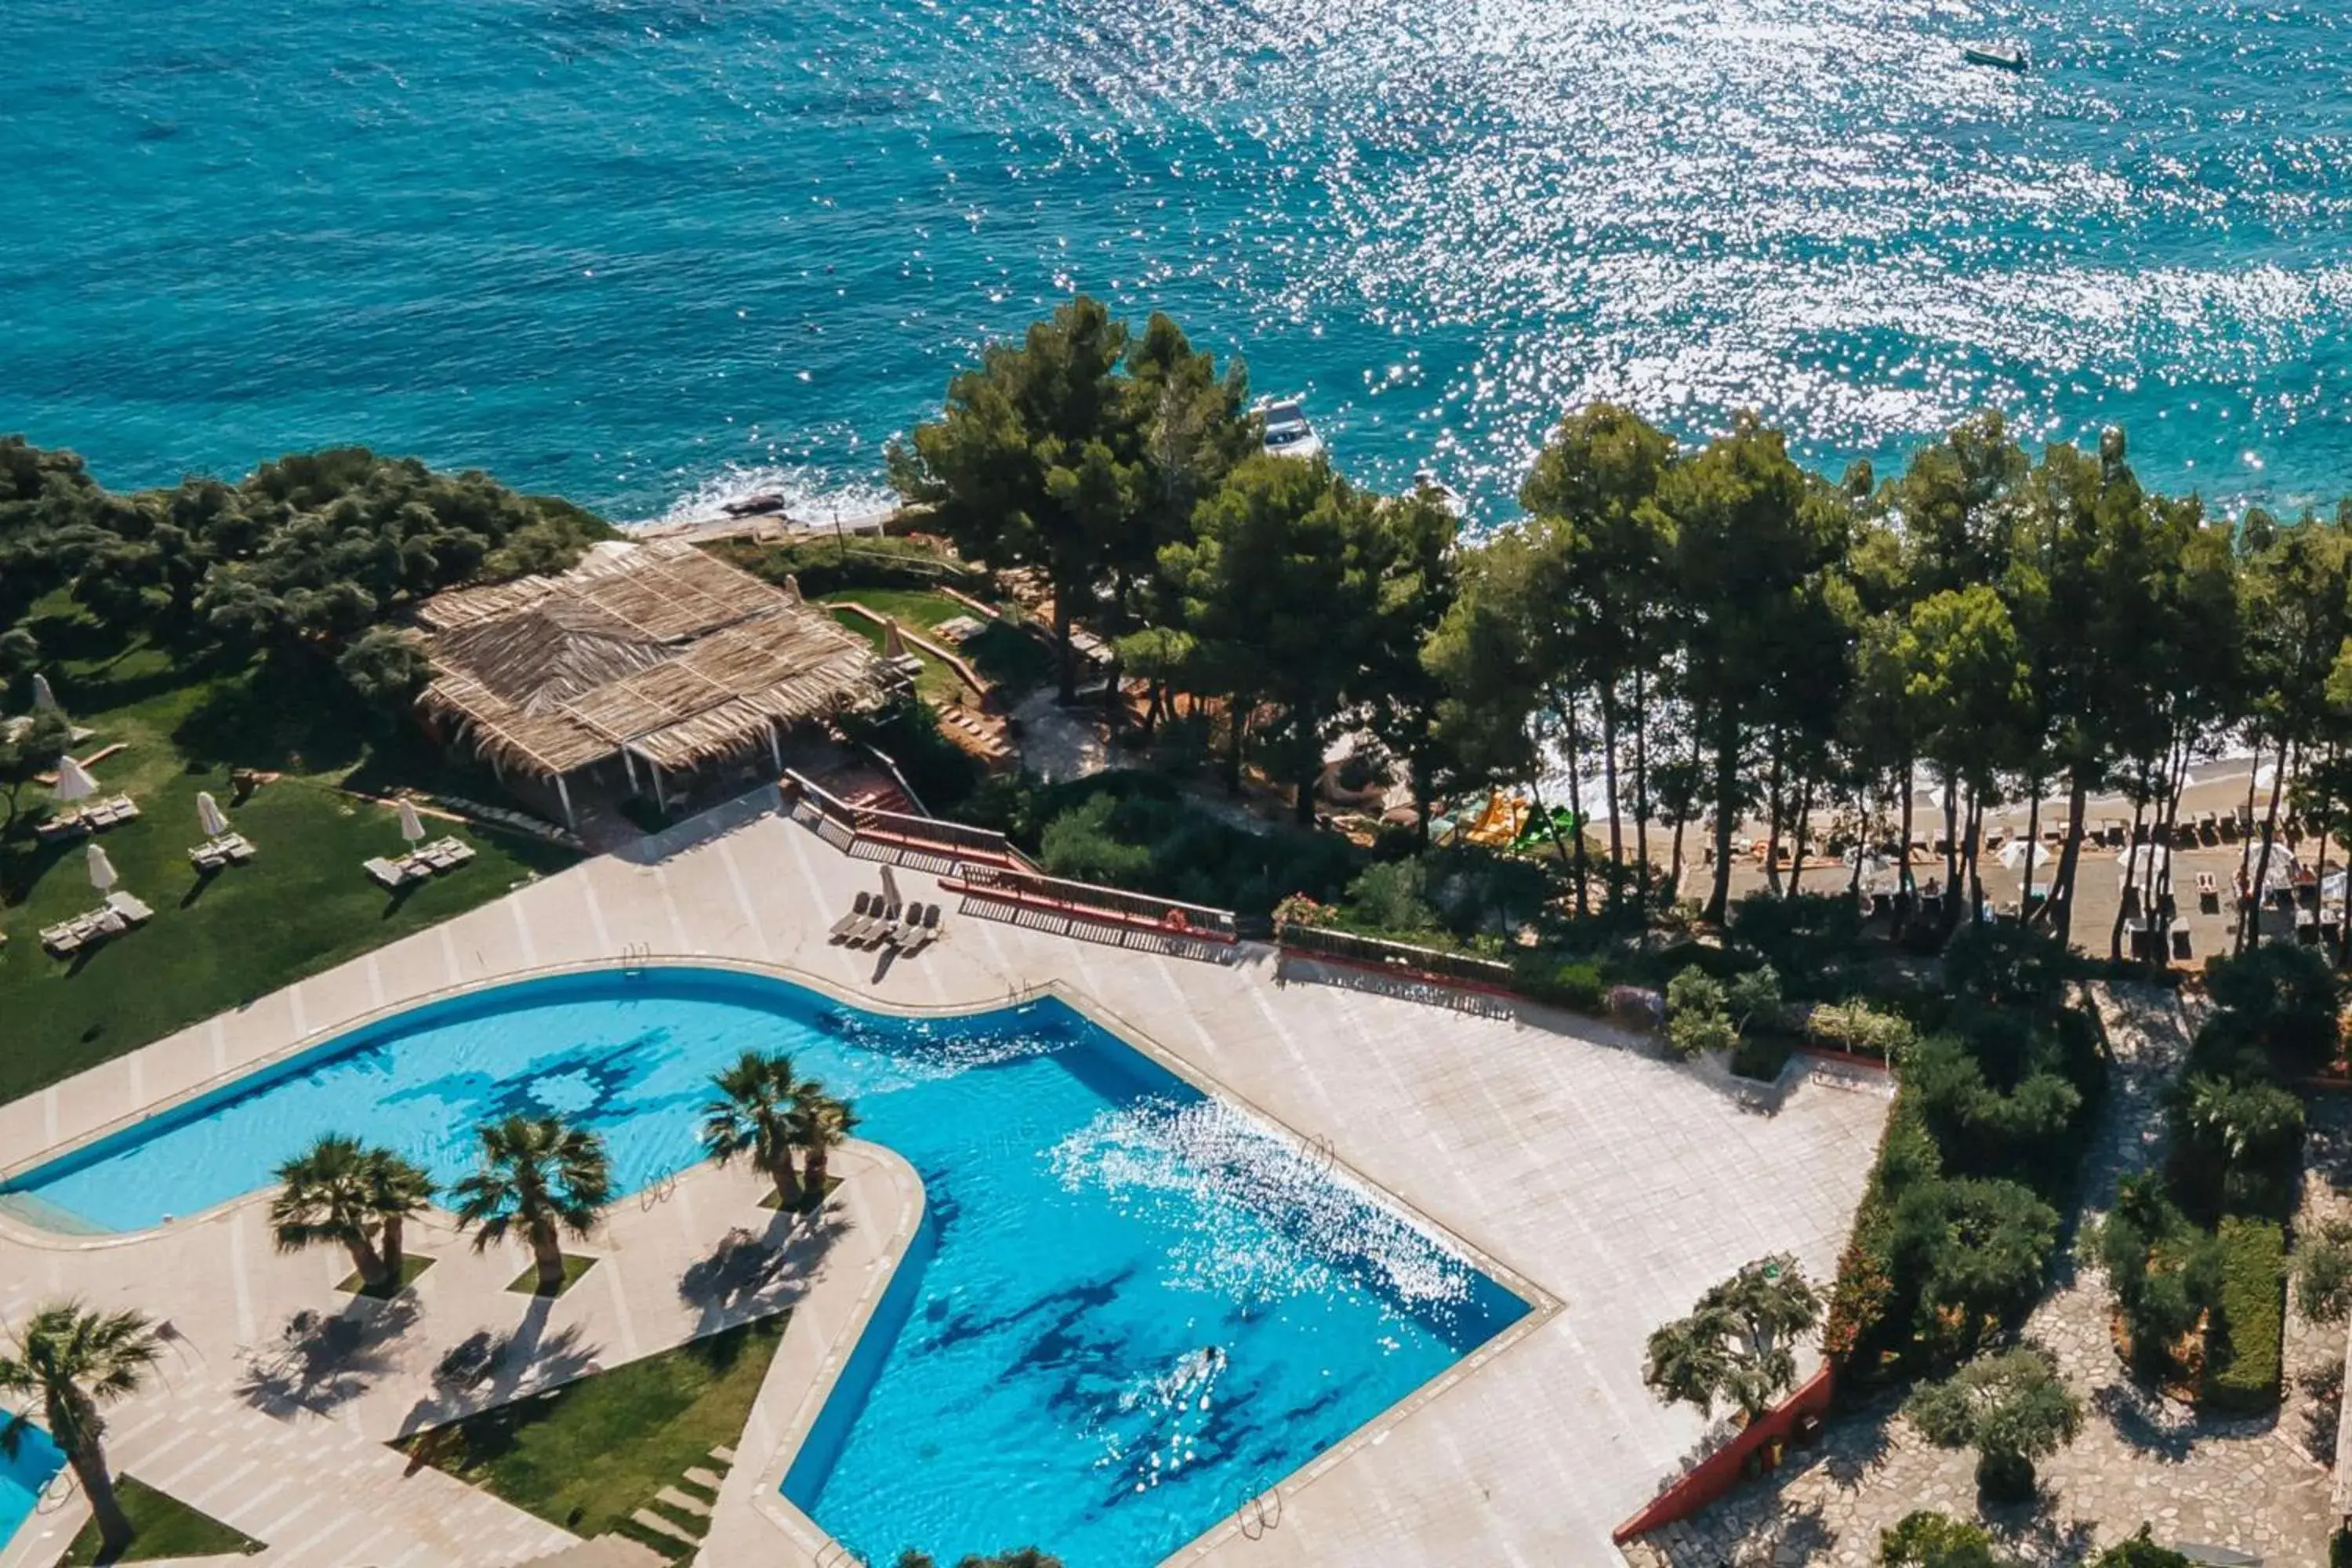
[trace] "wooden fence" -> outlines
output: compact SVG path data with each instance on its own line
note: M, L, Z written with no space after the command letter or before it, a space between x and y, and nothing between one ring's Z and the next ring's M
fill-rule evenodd
M1198 939L1229 945L1238 940L1238 921L1234 911L1050 876L1021 865L961 865L942 885L972 896L993 899L1021 907L1170 937Z
M783 782L788 804L795 797L855 838L878 842L893 847L958 860L1026 868L1030 863L1003 834L969 825L845 802L795 771L786 770Z

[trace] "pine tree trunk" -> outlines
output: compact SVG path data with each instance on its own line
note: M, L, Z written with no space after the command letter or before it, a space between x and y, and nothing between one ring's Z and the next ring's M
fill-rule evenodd
M2063 949L2070 943L2073 899L2084 829L2084 816L2087 802L2087 782L2081 769L2070 769L2068 826L2052 893L2053 930Z
M2146 779L2143 773L2141 787L2134 791L2134 816L2127 838L2125 875L2120 888L2117 910L2111 931L2111 961L2120 961L2123 955L2123 937L2131 894L2136 887L2139 865L2140 832L2146 811Z
M1237 795L1241 793L1246 720L1244 698L1237 693L1228 697L1228 724L1227 785L1229 794Z
M1808 823L1813 785L1809 776L1801 783L1791 824L1792 855L1788 895L1792 898L1798 895L1806 856Z
M1076 655L1071 636L1072 626L1067 595L1060 583L1054 584L1054 613L1053 628L1058 657L1058 689L1060 701L1066 705L1074 701L1076 695Z
M1581 806L1580 728L1572 698L1563 704L1560 712L1566 725L1570 796L1571 830L1574 835L1574 868L1577 910L1580 917L1590 914L1588 840Z
M1715 830L1717 858L1709 900L1702 912L1707 921L1720 925L1727 914L1731 871L1731 858L1738 805L1738 723L1736 716L1728 711L1718 717L1716 751Z
M1647 723L1644 682L1642 671L1637 667L1633 678L1633 783L1638 886L1642 891L1645 918L1654 875L1650 853L1649 832L1650 807L1647 766Z
M2262 831L2263 838L2252 882L2257 900L2256 919L2248 924L2253 927L2255 936L2251 939L2242 928L2241 951L2253 944L2259 934L2260 914L2276 831L2278 813L2285 779L2292 763L2291 748L2283 743L2274 768L2273 780L2266 805Z
M2032 784L2026 840L2027 846L2023 859L2023 880L2020 901L2020 921L2022 925L2032 923L2036 913L2033 899L2034 877L2039 858L2039 821L2042 793L2042 781L2037 777Z
M1601 708L1605 804L1610 818L1610 850L1612 879L1608 893L1608 905L1613 910L1621 907L1624 884L1623 839L1620 808L1617 767L1617 695L1613 682L1604 682L1601 689Z

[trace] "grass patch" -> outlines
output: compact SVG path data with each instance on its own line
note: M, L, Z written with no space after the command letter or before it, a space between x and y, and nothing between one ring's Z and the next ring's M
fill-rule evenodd
M593 1267L598 1259L565 1253L562 1257L563 1273L562 1283L551 1295L561 1298ZM540 1295L538 1268L535 1262L509 1283L506 1289L509 1292Z
M436 1259L429 1257L404 1252L398 1282L388 1281L377 1286L362 1286L361 1275L355 1270L337 1285L336 1290L373 1300L387 1300L400 1293L432 1267Z
M824 1200L829 1198L842 1184L842 1177L828 1174L821 1198L812 1200L803 1189L801 1201L796 1206L796 1212L804 1213L813 1212L821 1206ZM780 1196L772 1185L761 1199L759 1206L769 1211L779 1211L782 1206Z
M561 1527L589 1538L618 1528L692 1466L709 1466L711 1447L736 1444L788 1320L781 1313L567 1384L545 1396L481 1413L463 1421L401 1440L394 1447Z
M264 1550L264 1544L130 1476L117 1478L117 1496L136 1533L121 1556L102 1555L96 1521L86 1522L58 1563L58 1568L82 1568L86 1565L223 1555L252 1555Z
M457 774L423 755L421 745L378 741L354 723L323 721L264 669L184 668L155 649L136 647L112 656L65 660L54 670L60 697L78 723L95 731L82 753L120 742L127 748L94 769L107 793L131 794L142 817L100 837L123 888L155 909L148 925L69 960L53 960L38 947L38 929L96 906L79 845L43 846L33 838L29 812L0 841L0 924L11 939L0 952L0 1005L10 1048L0 1054L0 1100L11 1100L483 903L529 879L570 866L577 856L537 838L427 818L434 836L455 835L478 851L472 864L393 897L364 877L361 861L402 849L394 811L340 794L341 782L378 789L397 782L455 785ZM199 838L194 799L210 790L259 853L255 861L199 879L184 853ZM241 805L232 802L229 773L236 765L283 773ZM45 810L48 792L28 784L22 805Z
M2222 1220L2217 1231L2223 1262L2220 1298L2207 1338L2202 1403L2209 1408L2230 1412L2254 1412L2274 1407L2279 1400L2283 1348L2285 1250L2283 1226L2267 1219L2232 1215Z
M917 694L935 706L978 700L951 668L908 642L905 649L921 664L916 684ZM836 608L833 613L837 625L866 640L879 654L885 649L887 635L887 628L846 609ZM842 595L865 601L865 595Z
M1014 623L1002 618L988 622L969 605L939 592L899 587L843 589L822 595L823 602L835 604L851 599L926 635L943 622L964 616L984 620L983 629L954 648L983 679L1016 696L1043 683L1053 676L1051 650ZM855 616L843 617L844 623L875 632L877 647L880 629ZM961 689L961 682L942 667L940 672Z

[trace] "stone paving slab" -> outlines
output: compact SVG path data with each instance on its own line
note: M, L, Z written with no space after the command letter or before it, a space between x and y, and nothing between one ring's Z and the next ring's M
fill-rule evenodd
M2311 1460L2275 1417L2227 1421L2206 1418L2137 1386L2113 1349L2107 1286L2102 1271L2062 1262L2053 1291L2028 1319L2024 1337L2049 1348L2085 1406L2084 1429L2075 1444L2039 1467L2045 1498L2040 1508L1982 1516L2011 1550L2033 1565L2074 1563L2149 1522L2158 1542L2217 1544L2255 1554L2282 1568L2325 1563L2334 1519L2327 1472ZM1643 1539L1626 1555L1643 1568L1718 1568L1725 1564L1827 1563L1856 1568L1875 1563L1880 1532L1916 1508L1978 1518L1972 1455L1934 1449L1895 1414L1892 1400L1831 1424L1820 1447L1769 1482L1740 1488L1696 1518ZM2112 1204L2118 1177L2158 1161L2162 1090L2184 1054L2188 1031L2175 1000L2143 994L2106 1000L2104 1009L2119 1062L2084 1179L2086 1205L2096 1213Z
M1279 1529L1249 1540L1232 1521L1194 1551L1203 1560L1291 1564L1579 1563L1609 1560L1608 1529L1638 1507L1703 1436L1696 1415L1657 1405L1638 1379L1645 1335L1749 1258L1792 1250L1819 1279L1832 1273L1885 1112L1884 1088L1802 1082L1767 1113L1714 1075L1586 1019L1512 1004L1456 1011L1278 964L1267 949L1244 947L1208 963L950 914L947 938L908 963L829 944L825 928L877 874L776 813L772 791L703 819L635 857L603 856L367 956L0 1110L0 1147L26 1162L151 1104L150 1085L199 1086L329 1037L372 1012L551 964L612 963L630 954L756 964L880 1006L975 1008L1054 988L1448 1230L1558 1310L1475 1370L1378 1423L1307 1480L1281 1488ZM188 1285L243 1344L282 1320L281 1303L315 1298L326 1260L274 1260L250 1227L216 1252L191 1249ZM104 1250L36 1249L22 1273L0 1274L0 1309L104 1276ZM793 1402L763 1396L721 1500L745 1500L779 1464ZM907 898L940 898L934 878L902 868ZM790 1362L804 1390L829 1374L820 1355ZM780 1528L751 1560L790 1562ZM187 1236L240 1224L230 1215L174 1226ZM847 1312L816 1325L812 1343L839 1333ZM134 1280L107 1285L135 1300Z

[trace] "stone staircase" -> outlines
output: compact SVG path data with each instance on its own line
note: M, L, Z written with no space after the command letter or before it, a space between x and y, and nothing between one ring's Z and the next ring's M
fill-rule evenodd
M688 1467L676 1484L662 1487L653 1504L636 1510L614 1533L671 1563L686 1563L699 1550L709 1525L725 1474L734 1462L734 1450L723 1445L709 1450L708 1463Z

